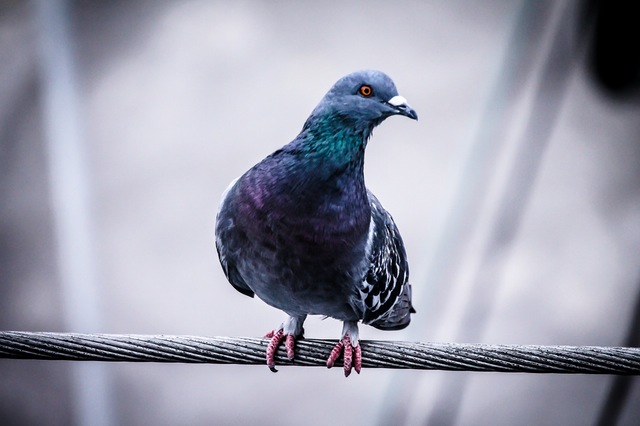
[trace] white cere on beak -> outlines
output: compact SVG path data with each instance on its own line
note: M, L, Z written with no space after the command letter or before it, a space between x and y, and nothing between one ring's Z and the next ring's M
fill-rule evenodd
M406 105L407 103L406 99L403 97L399 95L395 96L387 102L393 106L395 106Z

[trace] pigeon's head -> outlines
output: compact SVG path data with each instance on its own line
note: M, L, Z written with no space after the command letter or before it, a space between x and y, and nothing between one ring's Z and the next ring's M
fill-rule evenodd
M408 105L406 99L399 95L395 85L389 76L379 71L365 70L352 73L337 81L314 110L311 117L318 119L331 117L336 118L338 122L346 126L351 126L356 130L363 130L368 135L373 128L385 119L393 115L401 115L417 120L417 113Z

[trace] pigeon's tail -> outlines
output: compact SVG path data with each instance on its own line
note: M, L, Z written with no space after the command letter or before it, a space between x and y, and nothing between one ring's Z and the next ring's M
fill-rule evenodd
M409 324L411 320L410 315L416 312L411 303L411 285L407 283L404 287L403 292L398 301L388 313L388 314L377 320L369 324L377 329L389 331L396 330L400 330L406 328Z

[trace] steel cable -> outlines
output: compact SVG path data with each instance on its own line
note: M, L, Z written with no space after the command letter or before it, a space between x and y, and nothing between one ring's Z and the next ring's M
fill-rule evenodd
M363 356L363 368L378 368L497 372L607 374L633 375L640 374L640 348L589 346L490 345L486 344L435 343L383 341L361 341ZM243 337L207 337L175 335L139 335L32 332L0 331L0 358L54 360L129 362L209 363L214 364L264 364L268 339ZM327 358L336 341L332 340L302 339L296 342L296 356L293 362L287 359L284 348L280 348L276 355L277 365L325 366Z

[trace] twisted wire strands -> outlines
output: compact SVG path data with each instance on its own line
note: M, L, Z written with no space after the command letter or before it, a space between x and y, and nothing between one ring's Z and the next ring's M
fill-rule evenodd
M363 368L379 368L497 372L607 374L630 375L640 374L640 348L620 347L577 346L500 345L377 341L361 341L363 355ZM236 364L264 364L268 339L240 337L210 337L163 335L134 335L26 332L5 331L0 333L0 358L56 360L131 362L158 362ZM283 347L276 352L276 361L280 365L325 366L327 356L335 344L334 340L305 339L296 342L296 358L293 362L288 359Z

